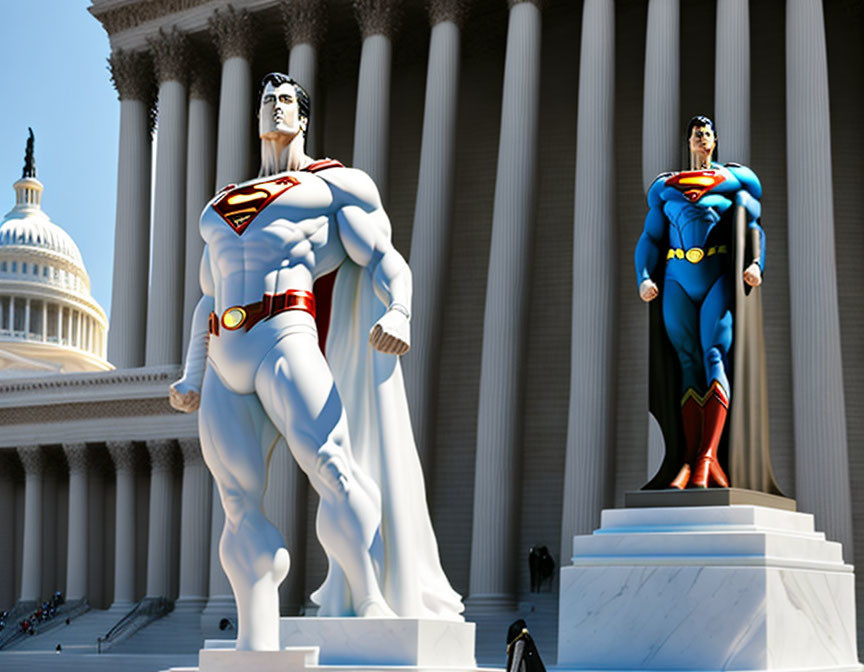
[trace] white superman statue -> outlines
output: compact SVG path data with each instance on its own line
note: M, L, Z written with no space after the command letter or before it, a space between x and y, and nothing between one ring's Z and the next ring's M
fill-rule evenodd
M461 620L462 604L443 573L426 502L422 472L413 438L399 359L408 350L412 283L410 269L391 243L391 227L374 183L365 173L328 159L314 161L303 150L310 100L302 87L286 75L271 72L262 82L259 112L262 166L258 179L224 188L204 209L199 227L206 244L201 265L202 298L196 308L183 377L170 387L171 404L188 413L199 407L199 431L204 458L217 484L226 519L220 542L220 557L234 593L238 611L238 650L279 650L278 587L287 574L290 562L282 537L261 511L270 453L280 434L320 497L316 531L330 563L326 582L313 594L321 616L425 617ZM325 355L319 346L313 281L337 269Z

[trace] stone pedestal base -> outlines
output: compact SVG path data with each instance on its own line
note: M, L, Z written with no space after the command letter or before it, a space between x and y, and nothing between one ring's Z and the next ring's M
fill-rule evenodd
M572 566L562 568L560 590L558 668L585 670L863 670L857 659L853 568L843 562L841 546L814 531L812 515L755 506L700 507L604 510L601 527L592 535L574 537Z
M262 672L321 672L331 666L339 666L340 672L366 672L407 671L428 672L445 669L449 672L474 672L478 670L474 654L475 625L470 623L428 619L394 618L281 618L280 623L280 643L284 650L276 652L234 651L234 642L229 640L207 640L199 656L199 672L226 672L238 670L252 670Z

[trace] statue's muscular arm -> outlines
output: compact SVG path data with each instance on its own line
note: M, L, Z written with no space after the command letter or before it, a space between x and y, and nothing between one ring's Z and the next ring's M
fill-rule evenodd
M205 246L201 261L199 277L202 290L202 296L194 310L183 376L169 387L169 401L172 407L180 411L188 413L197 410L200 404L200 391L206 365L208 338L208 317L214 309L214 300L215 288L210 267L209 247Z
M635 264L640 298L648 303L659 295L659 289L656 283L651 277L659 261L661 252L660 248L666 229L666 218L663 212L663 201L660 196L666 177L670 174L666 173L657 177L650 188L648 194L649 211L646 217L643 232L637 244L635 255Z
M388 305L388 310L371 329L369 338L372 346L384 353L402 355L410 348L410 331L409 324L412 293L412 276L406 261L392 245L390 222L384 210L375 184L363 171L345 168L327 171L320 174L330 185L339 206L336 215L340 240L350 259L361 266L371 269L377 295Z

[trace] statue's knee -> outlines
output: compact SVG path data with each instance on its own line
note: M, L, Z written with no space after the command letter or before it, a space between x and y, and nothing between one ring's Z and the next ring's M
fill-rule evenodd
M723 365L723 355L719 348L715 347L711 347L705 353L705 359L706 365L709 369L721 366Z
M334 450L334 444L328 443L319 449L316 458L315 471L327 488L339 495L347 495L350 485L350 477L344 457L341 450Z

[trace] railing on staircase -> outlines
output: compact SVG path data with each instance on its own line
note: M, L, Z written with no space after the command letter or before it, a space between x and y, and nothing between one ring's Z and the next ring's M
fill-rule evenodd
M107 651L118 643L127 639L140 630L154 621L170 613L174 607L174 602L165 598L157 597L158 598L146 597L141 600L104 635L97 638L97 649L99 654Z

